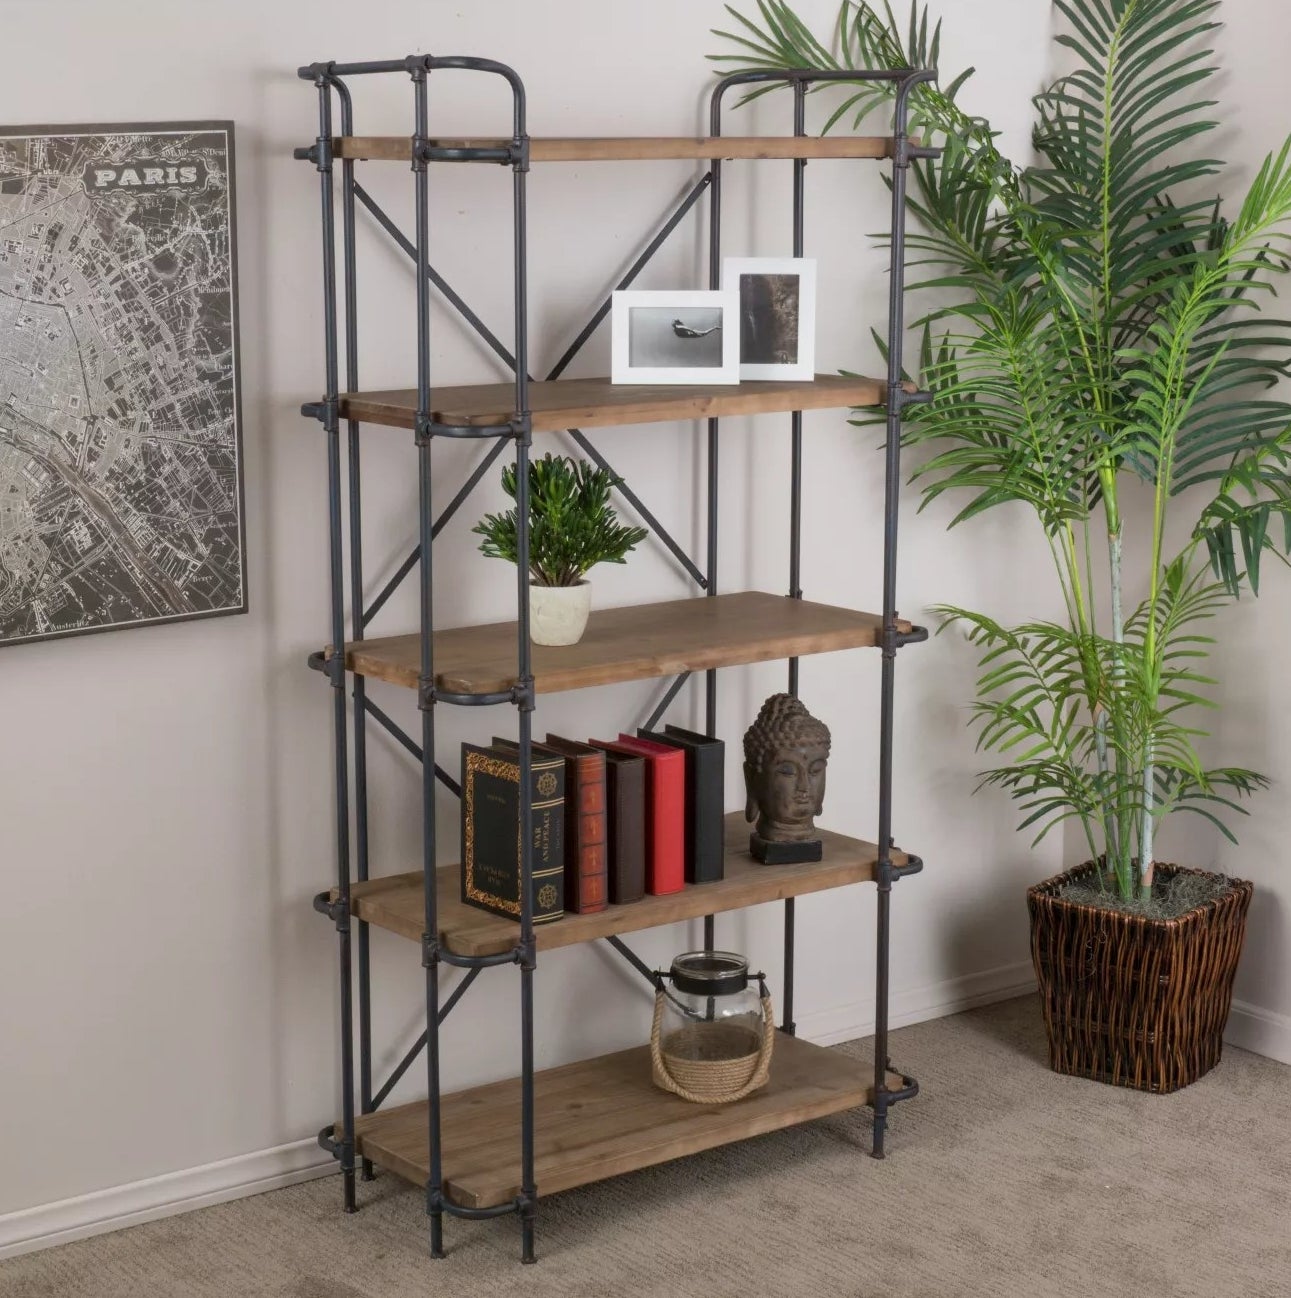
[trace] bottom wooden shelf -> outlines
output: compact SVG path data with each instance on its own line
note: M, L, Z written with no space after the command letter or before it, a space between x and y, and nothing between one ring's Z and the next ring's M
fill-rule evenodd
M764 1089L734 1104L715 1106L694 1105L653 1087L648 1045L559 1067L535 1074L535 1171L538 1193L547 1195L859 1106L872 1098L866 1064L782 1033L777 1038L770 1080ZM490 1207L511 1201L520 1191L520 1086L517 1078L445 1095L442 1101L443 1170L447 1197L463 1207ZM425 1100L356 1118L357 1153L419 1185L428 1181L428 1120ZM893 1075L888 1083L895 1089L903 1083Z

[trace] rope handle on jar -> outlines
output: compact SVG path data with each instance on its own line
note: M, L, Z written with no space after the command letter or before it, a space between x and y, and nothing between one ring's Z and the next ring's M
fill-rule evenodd
M668 1070L662 1051L661 1034L664 1003L667 994L661 978L657 978L655 1003L650 1040L651 1057L656 1076L669 1091L690 1102L703 1104L726 1103L742 1099L766 1083L769 1073L775 1035L775 1026L772 999L763 979L759 978L763 1026L762 1039L754 1071L747 1083L734 1092L717 1096L696 1093L679 1084Z

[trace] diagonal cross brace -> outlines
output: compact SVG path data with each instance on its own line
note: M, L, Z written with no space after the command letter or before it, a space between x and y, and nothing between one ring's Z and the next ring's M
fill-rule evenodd
M712 182L712 172L707 172L695 183L616 286L614 292L629 286ZM707 588L707 579L691 558L629 486L620 477L617 490L702 590ZM443 277L429 264L426 269L427 278L490 348L510 369L515 370L515 357ZM416 249L394 222L361 185L354 184L355 197L406 254L415 261ZM558 378L609 312L612 302L612 292L603 302L548 375L548 381ZM505 444L499 441L434 525L436 534L468 496ZM420 546L411 552L365 613L365 622L371 619L420 560ZM602 468L619 478L613 467L579 429L567 430L580 448Z

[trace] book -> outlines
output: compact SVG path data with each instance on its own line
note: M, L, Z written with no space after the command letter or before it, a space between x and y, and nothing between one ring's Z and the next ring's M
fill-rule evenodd
M463 903L519 920L521 911L520 810L520 767L515 753L463 743L461 767L461 831L462 847L461 894ZM527 793L532 809L532 914L535 924L558 920L564 914L564 761L558 757L542 758L534 754Z
M642 757L612 750L599 750L590 745L567 740L548 734L547 745L565 752L589 752L602 754L605 764L605 797L607 816L607 883L608 899L611 904L627 904L641 899L645 893L646 825L646 762Z
M591 740L593 747L644 758L646 779L645 889L653 895L663 895L680 891L685 885L684 863L685 845L684 823L685 769L684 753L679 749L672 749L622 735L618 741Z
M607 872L608 853L606 816L605 761L603 753L584 745L580 751L570 752L551 742L550 735L546 743L533 742L535 759L560 761L564 769L564 902L566 911L586 914L604 910L608 903ZM515 741L494 737L494 746L513 753L519 750Z
M668 724L662 733L638 729L638 737L681 749L685 754L686 776L685 811L686 833L686 881L695 884L717 881L724 877L724 792L725 746L721 740Z

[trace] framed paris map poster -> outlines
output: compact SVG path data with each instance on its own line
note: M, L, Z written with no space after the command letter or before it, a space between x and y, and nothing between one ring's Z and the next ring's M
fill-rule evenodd
M0 645L245 611L246 599L237 319L233 125L229 121L135 125L0 128Z

